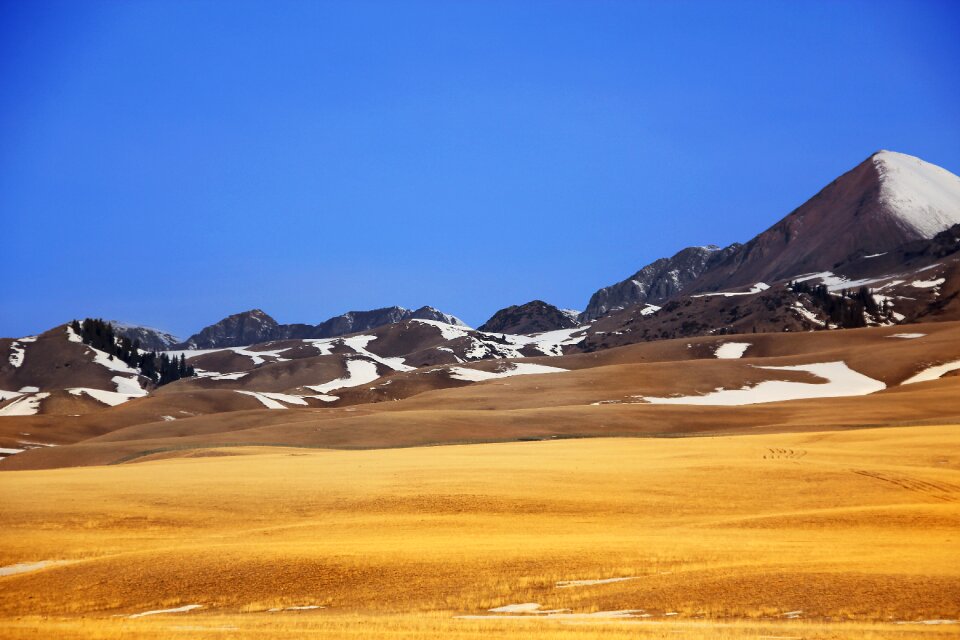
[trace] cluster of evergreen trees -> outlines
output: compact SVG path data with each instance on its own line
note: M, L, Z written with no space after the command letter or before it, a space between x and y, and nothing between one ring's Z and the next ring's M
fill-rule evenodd
M824 283L812 286L806 282L790 281L787 288L796 293L806 293L822 309L826 312L829 322L841 328L854 328L866 326L866 313L876 318L892 318L893 310L884 299L882 305L878 305L870 289L864 286L854 291L845 289L838 294L832 294Z
M139 340L131 340L125 336L116 333L111 323L98 319L87 318L81 322L73 319L70 326L84 343L122 361L131 367L138 368L141 374L160 386L185 377L195 376L194 368L186 362L185 357L181 354L179 358L171 357L164 353L148 352L139 350Z

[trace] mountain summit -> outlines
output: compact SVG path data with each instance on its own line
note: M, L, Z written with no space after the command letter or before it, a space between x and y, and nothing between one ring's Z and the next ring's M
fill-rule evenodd
M481 331L496 333L528 334L572 328L579 325L571 314L541 300L534 300L522 305L515 305L499 310L477 330Z
M693 247L682 250L671 258L657 260L625 280L597 291L581 317L582 321L592 320L616 310L643 303L659 304L677 295L708 292L772 282L805 274L827 271L854 256L877 255L894 250L908 242L930 239L960 221L960 177L942 168L912 156L890 151L878 151L831 183L784 218L743 245L734 244L720 250L709 247Z

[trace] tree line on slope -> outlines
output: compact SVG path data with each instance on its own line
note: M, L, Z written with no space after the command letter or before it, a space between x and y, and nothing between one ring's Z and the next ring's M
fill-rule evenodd
M829 322L841 328L857 328L867 326L866 318L867 314L875 318L882 318L891 319L894 311L885 298L879 305L870 289L864 286L854 291L844 289L838 294L832 294L824 283L812 287L807 281L792 281L786 286L795 293L804 293L810 296L811 300L827 314Z
M171 357L164 353L141 351L139 340L131 340L127 337L116 333L111 323L100 319L85 318L82 322L74 319L69 325L85 344L116 358L133 368L139 369L141 375L145 376L159 386L187 377L195 376L194 366L188 364L183 354Z

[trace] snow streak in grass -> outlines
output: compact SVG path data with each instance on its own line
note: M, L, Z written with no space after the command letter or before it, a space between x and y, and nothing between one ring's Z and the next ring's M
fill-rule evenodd
M128 616L129 619L134 619L152 615L174 613L181 613L191 611L202 607L202 605L196 604L192 604L176 608L156 610L153 610L135 614Z

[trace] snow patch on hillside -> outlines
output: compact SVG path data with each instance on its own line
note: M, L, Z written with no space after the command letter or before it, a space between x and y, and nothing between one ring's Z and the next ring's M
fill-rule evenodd
M146 392L141 389L139 393L126 393L110 391L99 389L80 387L76 387L65 389L71 394L77 396L85 394L98 401L109 406L117 406L138 397L146 396Z
M464 325L454 325L434 320L420 319L414 319L410 322L415 322L436 327L440 332L442 338L446 340L453 340L470 335L471 330Z
M940 378L947 373L960 369L960 360L936 365L922 370L904 381L900 384L909 384L932 381Z
M747 349L751 346L751 343L739 342L728 342L717 347L714 353L716 358L721 359L738 359L742 357Z
M211 379L220 381L229 380L237 380L242 378L249 374L249 372L236 372L234 373L222 374L210 376Z
M0 416L25 416L36 415L39 410L41 401L51 394L47 392L22 396L16 399L11 403L0 409Z
M491 372L461 367L451 367L447 369L451 378L465 381L478 382L492 379L503 378L520 375L531 375L566 372L566 369L530 363L508 363L508 367L496 372Z
M345 377L336 379L326 383L318 385L307 385L305 388L324 394L339 389L360 386L376 380L380 377L377 369L376 363L359 358L349 359L346 363L347 373Z
M287 409L287 407L276 400L258 392L243 390L235 390L236 393L250 396L255 398L261 402L267 409Z
M362 335L343 339L344 344L355 351L357 354L384 365L396 371L411 371L415 368L404 364L404 358L400 357L381 357L365 349L369 343L375 340L378 337L371 335Z
M87 345L87 354L92 353L94 357L94 362L112 371L129 374L139 375L139 371L131 367L118 358L104 352L96 349Z
M258 366L266 362L266 357L271 357L275 359L270 362L285 362L290 360L279 355L289 349L287 348L276 350L266 350L252 351L245 347L232 347L227 349L239 355L250 357L253 361L253 366Z
M138 377L131 378L127 378L120 376L114 376L111 381L115 383L117 393L134 397L143 396L147 395L147 393L140 384Z
M9 356L9 361L12 366L18 369L23 363L25 355L25 347L17 341L13 341L10 345L11 352Z
M545 355L552 356L563 356L563 346L577 344L584 339L585 326L572 327L574 328L563 329L529 335L503 334L505 339L512 345L520 347L531 345ZM518 349L516 355L507 357L522 357Z
M797 312L802 317L810 322L820 326L825 325L824 321L819 319L816 315L807 309L799 302L795 302L791 308Z
M753 386L748 386L738 389L726 389L720 388L707 394L696 396L662 397L633 396L654 404L663 404L732 406L814 398L856 396L865 395L885 389L886 385L882 381L876 380L852 370L842 361L791 366L756 366L760 369L779 371L804 371L823 379L824 383L812 383L776 380L763 381Z
M748 291L740 292L724 292L708 293L693 295L690 297L702 297L719 296L728 297L748 295L753 295L769 289L771 286L763 282L758 282L751 287Z

